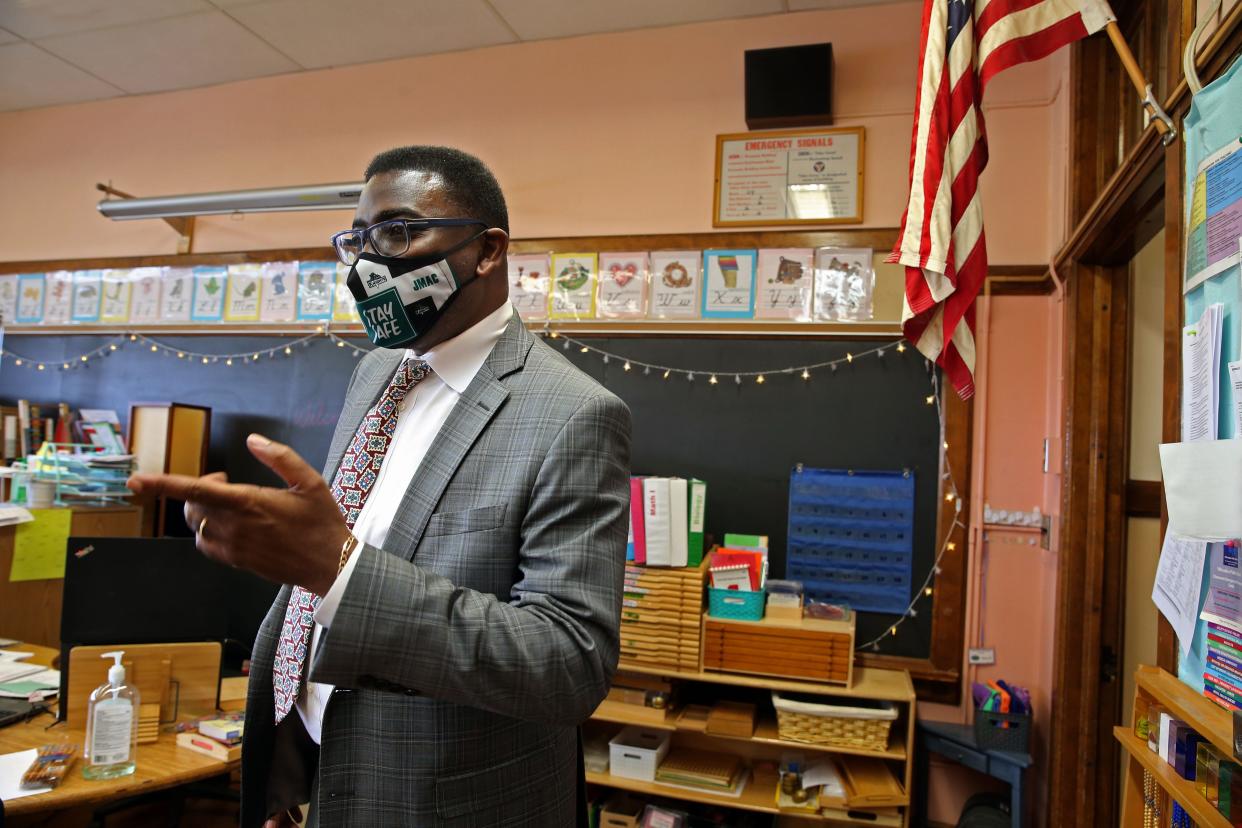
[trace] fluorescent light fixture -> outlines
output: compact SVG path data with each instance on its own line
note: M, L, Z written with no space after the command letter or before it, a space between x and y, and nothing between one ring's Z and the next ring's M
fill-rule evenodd
M115 220L154 219L255 212L275 212L321 210L351 210L356 207L362 187L361 183L341 183L298 187L276 188L154 197L106 199L98 203L97 208L105 217Z

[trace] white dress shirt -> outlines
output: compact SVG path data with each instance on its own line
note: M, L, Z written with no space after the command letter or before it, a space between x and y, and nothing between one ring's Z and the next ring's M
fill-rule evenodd
M395 431L374 486L363 507L352 530L353 535L363 543L382 549L391 524L410 483L435 438L464 391L473 380L505 330L513 313L512 305L509 301L467 330L429 350L420 357L407 349L406 358L423 359L433 372L410 390L399 410ZM304 682L295 704L307 732L316 744L320 743L324 711L334 686L308 681ZM322 630L329 627L359 556L355 554L349 560L315 613L315 624L305 669L309 669Z

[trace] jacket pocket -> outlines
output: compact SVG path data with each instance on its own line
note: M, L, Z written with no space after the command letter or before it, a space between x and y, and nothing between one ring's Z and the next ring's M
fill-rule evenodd
M462 774L442 777L436 781L436 811L441 818L449 820L465 817L480 818L490 810L505 805L512 807L517 802L528 798L533 792L531 785L532 778L538 778L538 772L531 768L531 756L522 756L493 766ZM473 824L487 824L468 820Z
M471 533L493 529L502 525L507 512L507 503L500 503L468 510L433 514L429 519L423 534L426 537Z

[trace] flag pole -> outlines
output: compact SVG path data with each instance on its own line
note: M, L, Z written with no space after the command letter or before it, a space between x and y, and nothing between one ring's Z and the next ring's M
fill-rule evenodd
M1110 20L1106 25L1106 31L1130 79L1140 96L1142 106L1156 126L1157 131L1162 137L1163 144L1167 146L1176 140L1177 135L1173 122L1154 97L1152 85L1147 80L1141 68L1138 64L1115 20Z

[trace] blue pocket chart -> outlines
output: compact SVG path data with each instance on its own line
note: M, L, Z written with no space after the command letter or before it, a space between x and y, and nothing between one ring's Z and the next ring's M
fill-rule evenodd
M903 614L910 603L913 554L915 483L913 471L856 471L816 469L796 467L790 478L787 577L803 582L806 599L847 604L857 611Z

